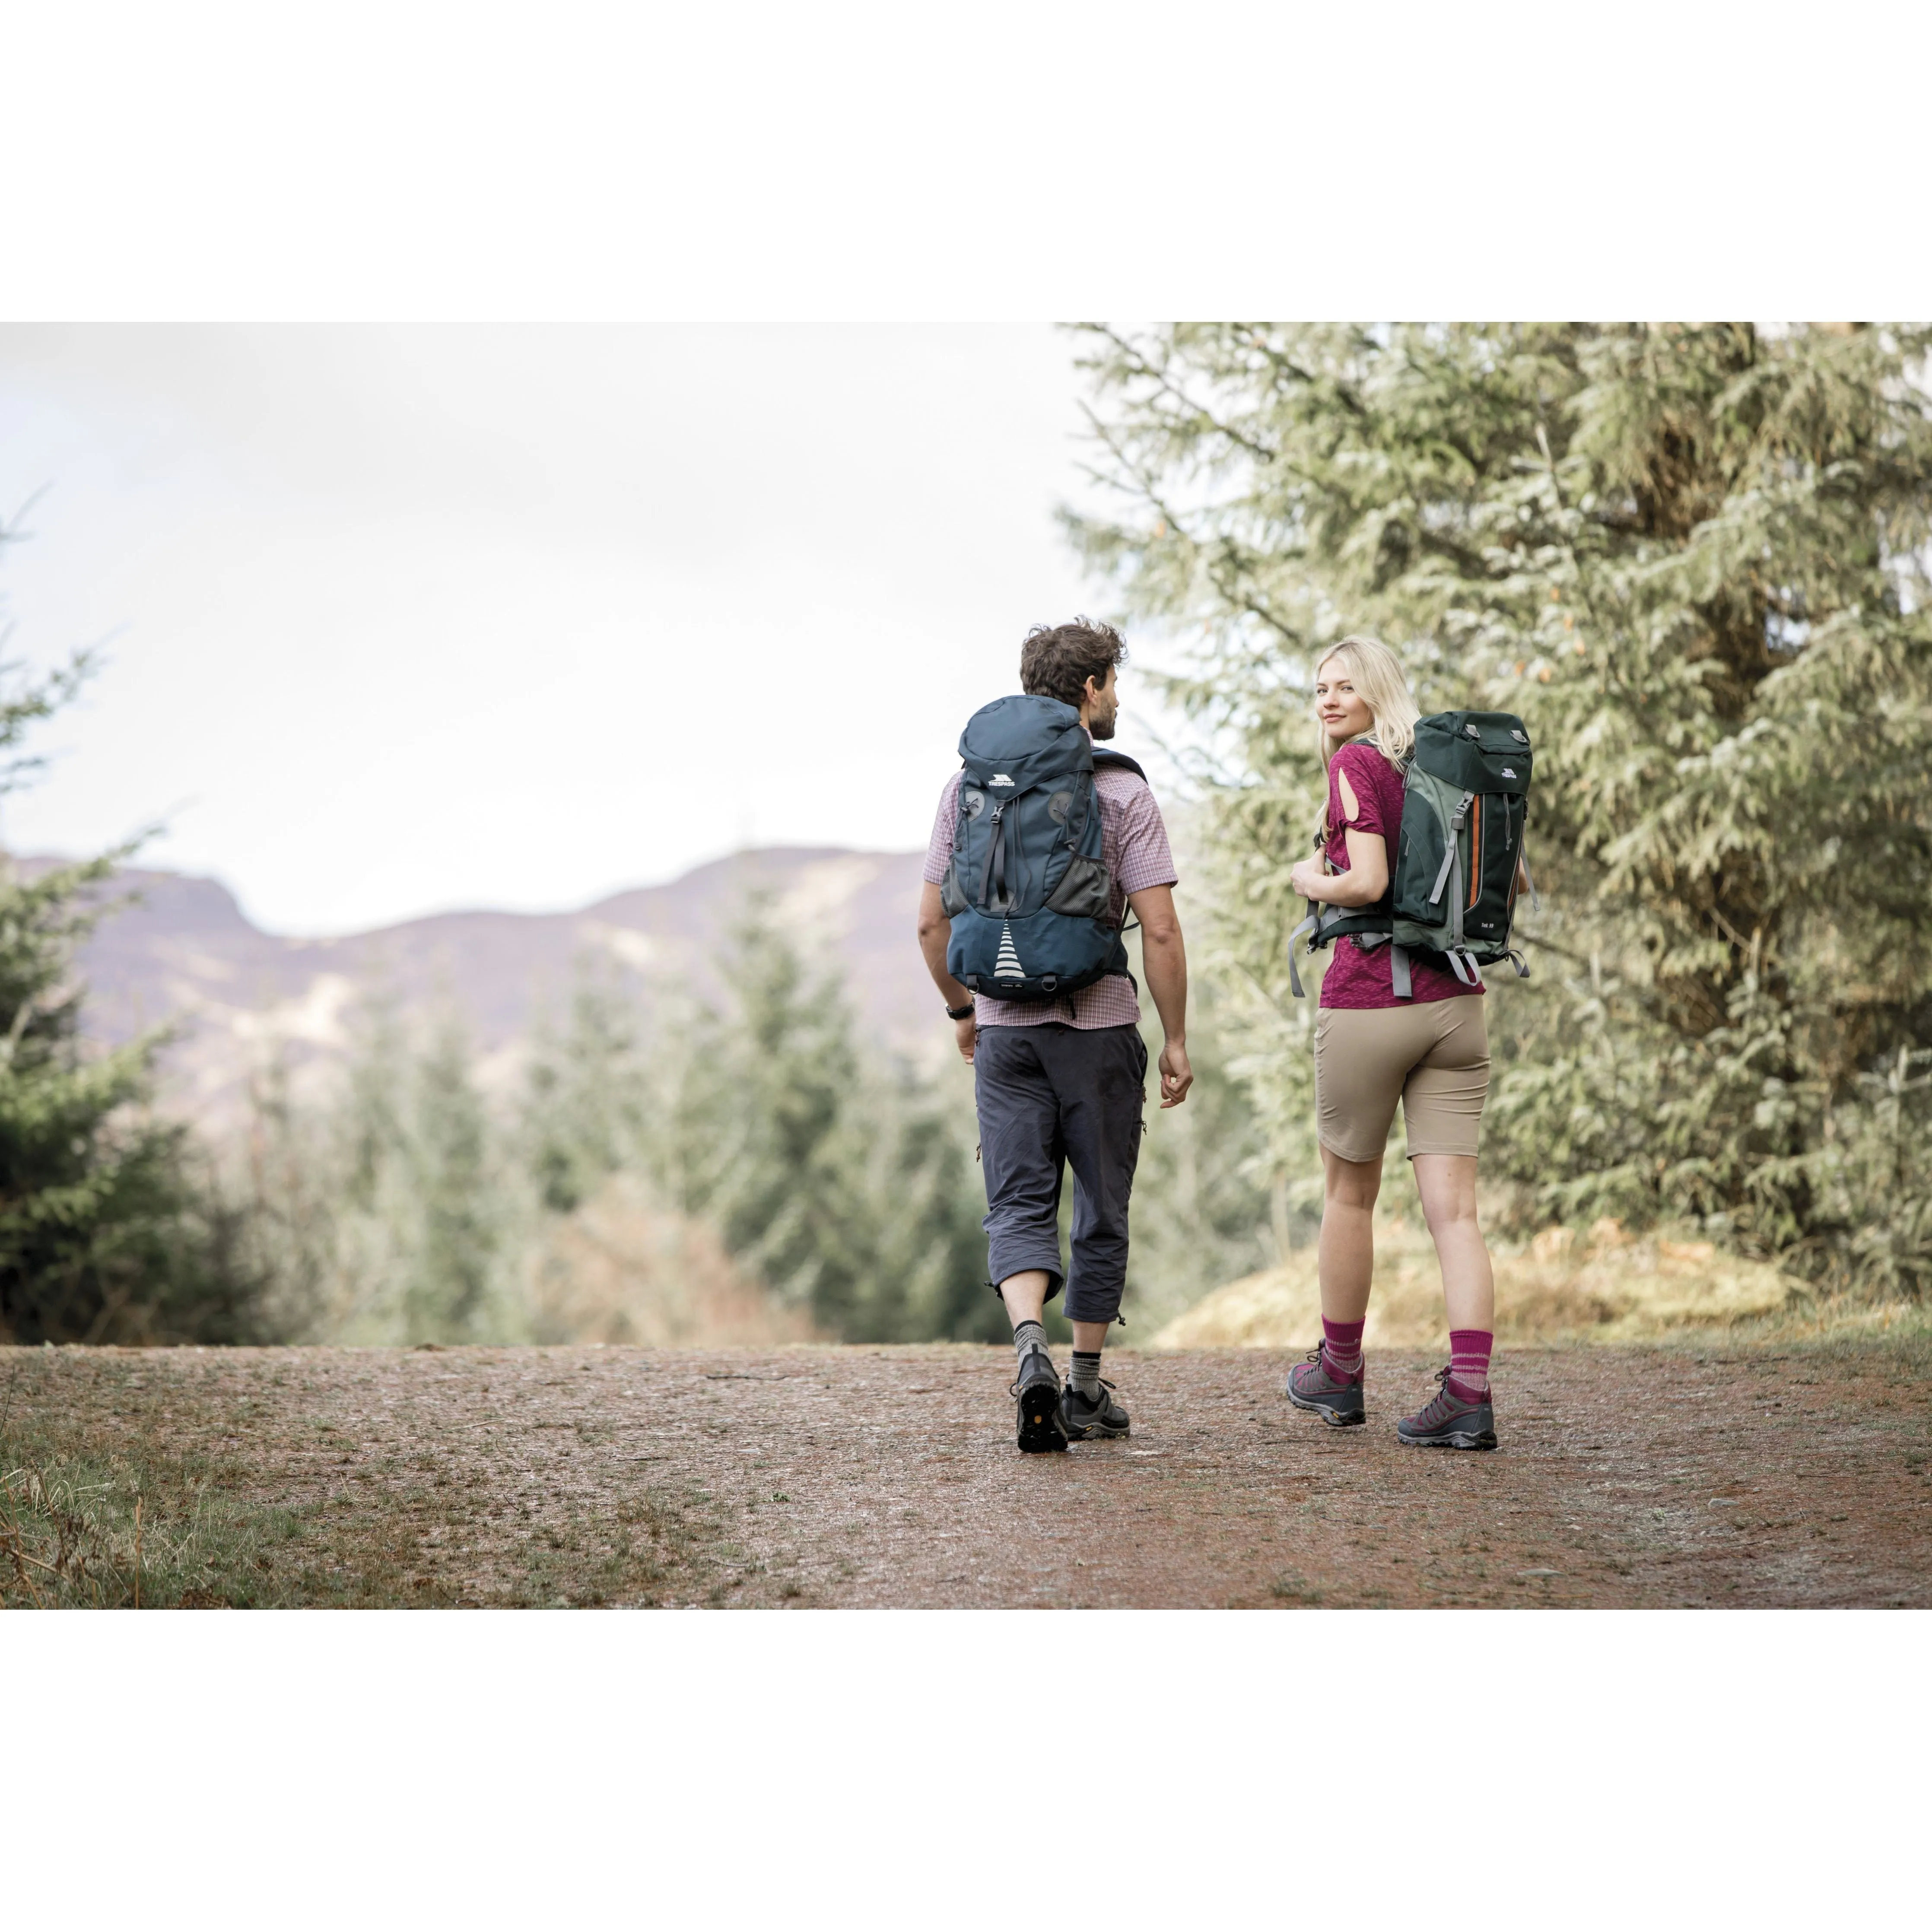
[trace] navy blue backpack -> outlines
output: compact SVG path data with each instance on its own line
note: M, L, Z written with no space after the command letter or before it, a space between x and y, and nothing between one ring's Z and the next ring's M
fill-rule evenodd
M1144 775L1132 759L1094 749L1074 707L1046 697L1018 695L996 699L970 718L958 743L962 770L951 860L941 888L942 905L951 922L947 970L970 990L1008 1000L1052 999L1128 969L1126 951L1112 914L1113 880L1102 859L1102 824L1094 779L1096 760Z

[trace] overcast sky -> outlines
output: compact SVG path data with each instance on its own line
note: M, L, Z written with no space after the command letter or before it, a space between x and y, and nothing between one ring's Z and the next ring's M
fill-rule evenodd
M0 564L14 659L38 664L104 640L106 664L84 700L41 733L51 773L0 806L0 840L15 851L91 852L165 818L147 862L219 876L261 924L287 933L340 932L459 904L552 910L676 873L745 844L806 843L901 849L922 844L965 715L1016 683L1016 647L1028 625L1106 602L1080 575L1052 524L1054 502L1078 490L1078 391L1066 340L1046 326L774 326L0 328L0 515L45 488Z

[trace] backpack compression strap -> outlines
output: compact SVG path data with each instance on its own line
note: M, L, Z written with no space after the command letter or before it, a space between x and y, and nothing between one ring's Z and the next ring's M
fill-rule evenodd
M1427 902L1433 907L1441 898L1458 857L1456 842L1468 812L1474 801L1475 794L1463 792L1448 826L1448 850ZM1456 922L1456 938L1459 942L1461 936L1460 918ZM1459 898L1456 902L1460 910L1460 873L1456 874Z

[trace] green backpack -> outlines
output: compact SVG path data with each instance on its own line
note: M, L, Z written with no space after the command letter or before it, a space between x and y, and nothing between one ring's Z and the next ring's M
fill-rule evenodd
M1510 944L1533 760L1529 738L1521 719L1511 714L1461 711L1425 716L1418 722L1414 752L1406 770L1402 811L1388 892L1375 906L1348 909L1310 902L1310 915L1290 938L1290 977L1295 997L1304 996L1294 960L1294 945L1306 934L1311 952L1351 934L1364 948L1391 943L1393 989L1399 999L1412 997L1409 955L1418 950L1439 955L1466 986L1481 985L1480 962L1508 958L1524 978L1528 966Z

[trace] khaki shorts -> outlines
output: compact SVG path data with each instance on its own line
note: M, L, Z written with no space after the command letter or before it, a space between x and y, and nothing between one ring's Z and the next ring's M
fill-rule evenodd
M1387 1010L1324 1009L1316 1016L1315 1058L1318 1140L1324 1148L1350 1162L1366 1163L1382 1157L1398 1099L1402 1104L1409 1158L1421 1154L1477 1155L1490 1070L1484 996L1464 995Z

